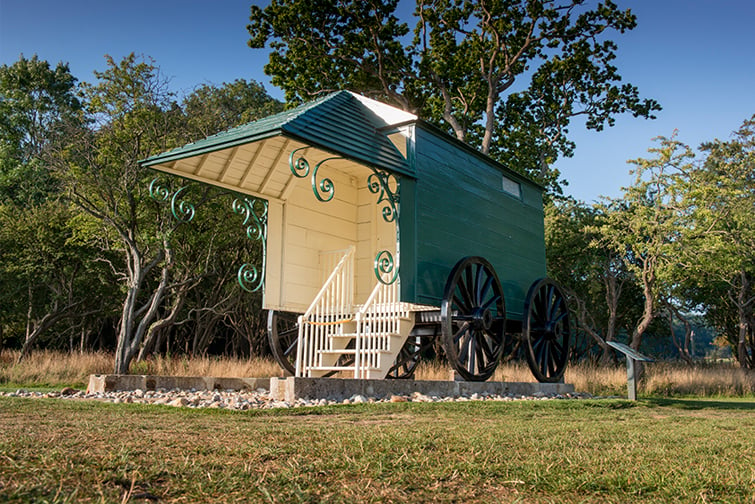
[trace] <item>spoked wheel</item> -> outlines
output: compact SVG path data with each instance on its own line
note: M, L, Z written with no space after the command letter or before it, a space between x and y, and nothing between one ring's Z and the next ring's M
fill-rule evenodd
M562 378L567 364L570 341L570 335L569 312L565 297L559 287L553 280L545 278L535 282L530 288L525 301L522 332L527 362L535 378L540 382L559 382Z
M505 303L501 284L492 266L488 261L481 257L466 257L455 265L447 281L441 306L441 325L444 349L451 364L464 379L474 381L483 381L489 378L496 369L504 345L505 333Z
M413 376L420 361L423 352L432 347L435 339L435 332L430 328L429 337L415 328L400 351L393 365L388 372L386 377L390 379L407 379Z
M295 375L296 359L298 339L298 314L294 313L271 310L268 313L268 324L267 324L269 344L274 357L284 371L291 375Z

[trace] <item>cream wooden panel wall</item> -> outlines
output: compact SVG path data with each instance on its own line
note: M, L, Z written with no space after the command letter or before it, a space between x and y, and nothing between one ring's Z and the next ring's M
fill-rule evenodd
M386 203L377 204L378 196L369 191L367 184L367 178L371 172L365 170L366 175L359 179L358 202L358 239L356 255L356 270L357 278L356 293L359 302L365 301L377 282L374 271L374 263L376 255L382 250L388 250L395 258L396 252L396 228L394 223L386 223L382 216L382 209Z
M372 173L368 168L351 166L350 171L353 175L322 165L322 176L332 179L335 189L335 196L330 202L320 202L313 194L310 178L297 179L285 203L271 203L269 210L267 271L265 293L265 308L299 312L305 311L329 274L321 265L320 257L323 252L343 250L356 245L355 272L355 303L364 302L375 285L374 258L380 250L386 249L395 255L396 247L396 232L394 223L386 223L382 217L382 205L377 204L378 195L371 193L367 186L367 178Z
M323 274L320 270L320 252L345 249L357 242L357 184L355 178L334 170L326 170L323 166L323 175L331 179L335 187L335 196L330 202L320 202L313 193L310 178L297 179L288 199L282 206L279 225L269 227L269 236L274 232L280 232L282 237L276 260L270 257L272 250L268 252L268 263L279 271L279 292L275 293L270 284L266 285L266 307L302 312L307 308L321 287Z

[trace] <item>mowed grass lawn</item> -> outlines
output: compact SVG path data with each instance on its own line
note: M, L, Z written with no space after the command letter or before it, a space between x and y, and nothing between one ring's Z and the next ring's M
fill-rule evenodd
M235 412L50 399L0 398L0 501L25 502L513 502L755 502L755 400L642 400L635 403L617 400L367 404L305 409Z

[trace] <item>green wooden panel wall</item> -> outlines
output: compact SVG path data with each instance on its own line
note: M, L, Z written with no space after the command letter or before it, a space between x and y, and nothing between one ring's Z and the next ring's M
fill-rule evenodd
M520 183L522 191L521 199L503 191L503 170L495 163L460 146L457 142L420 126L415 131L415 147L411 153L417 180L402 185L401 262L402 300L439 306L445 284L451 269L458 260L466 256L482 256L492 263L503 285L509 319L521 320L525 295L533 281L546 275L545 260L542 197L541 188L514 173L506 173L507 177ZM412 209L407 208L413 199Z

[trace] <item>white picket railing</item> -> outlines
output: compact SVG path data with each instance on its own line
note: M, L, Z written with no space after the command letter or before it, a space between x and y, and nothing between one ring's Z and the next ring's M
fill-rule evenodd
M398 282L388 285L378 282L366 302L355 315L356 326L355 347L354 378L371 378L374 372L382 378L395 359L396 345L401 346L410 328L401 327L406 325L411 316L408 305L399 301L399 289ZM390 362L385 361L390 358Z
M351 321L353 314L354 282L354 262L355 246L345 250L326 253L325 257L321 257L321 262L328 264L328 256L341 255L340 259L335 266L319 292L308 309L299 319L299 338L297 350L296 369L296 376L308 376L312 368L323 366L323 350L332 350L333 340L329 336L335 331L341 331L342 325Z
M296 376L303 377L325 376L335 371L352 372L355 379L384 378L395 360L413 326L412 304L399 302L399 286L397 282L390 285L378 282L365 303L360 306L354 305L354 260L355 250L353 246L347 250L324 253L321 261L322 265L335 264L332 271L307 311L299 319L299 337L297 351ZM337 261L333 257L340 257Z

